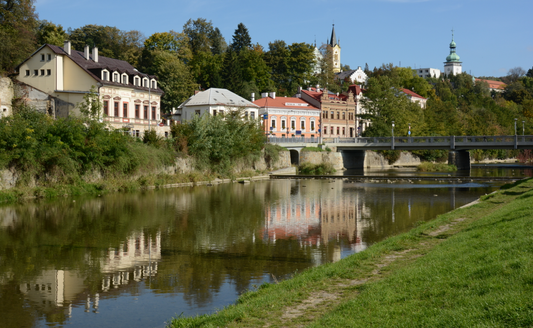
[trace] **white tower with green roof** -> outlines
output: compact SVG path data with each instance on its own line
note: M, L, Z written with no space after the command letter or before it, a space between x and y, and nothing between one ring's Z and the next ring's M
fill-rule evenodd
M454 40L454 35L452 29L452 41L450 44L450 54L446 57L446 61L444 64L444 74L447 75L452 75L461 74L462 72L462 62L460 61L460 57L457 55L456 50L456 44Z

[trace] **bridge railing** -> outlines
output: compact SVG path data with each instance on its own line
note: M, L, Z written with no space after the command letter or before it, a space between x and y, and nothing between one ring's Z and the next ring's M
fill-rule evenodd
M293 137L268 137L267 140L268 143L273 143L277 144L282 143L319 143L319 138L313 138Z

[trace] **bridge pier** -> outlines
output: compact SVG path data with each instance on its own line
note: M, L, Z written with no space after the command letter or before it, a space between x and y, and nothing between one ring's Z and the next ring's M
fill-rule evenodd
M456 166L458 170L470 170L471 168L470 157L470 153L466 150L451 150L453 151L449 151L448 162L449 165L454 165Z
M366 151L364 150L340 150L343 161L343 164L345 169L351 169L364 170L364 166L365 156Z

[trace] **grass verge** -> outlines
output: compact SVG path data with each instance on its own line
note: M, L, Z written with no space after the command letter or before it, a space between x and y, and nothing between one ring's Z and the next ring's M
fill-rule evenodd
M533 200L533 179L527 179L502 188L499 192L483 197L479 203L439 216L433 221L419 225L407 233L393 237L338 262L310 269L278 284L264 284L256 290L243 294L236 304L223 309L212 315L175 319L169 324L173 327L254 327L258 326L279 327L435 327L533 327Z

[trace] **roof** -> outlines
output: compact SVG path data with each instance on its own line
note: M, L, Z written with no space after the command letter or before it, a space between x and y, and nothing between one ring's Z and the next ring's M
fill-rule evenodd
M332 32L330 42L330 46L334 47L335 46L337 45L337 40L334 27L334 23L333 25Z
M402 92L403 92L408 95L408 96L422 99L427 99L423 97L408 89L402 88Z
M204 91L198 93L187 100L181 104L178 108L182 108L188 106L216 105L221 106L244 107L258 107L257 105L238 95L226 89L216 88L211 88Z
M354 95L358 95L362 93L363 89L361 89L360 85L359 85L353 84L355 85L350 85L348 89L349 93L351 91Z
M111 72L116 71L121 74L125 73L131 76L148 77L157 79L157 77L142 73L135 69L132 65L125 61L98 55L98 62L95 62L91 54L89 54L89 58L85 58L84 52L71 49L71 53L69 56L63 48L55 45L48 44L44 44L16 68L19 67L30 58L32 57L43 48L46 47L50 48L55 54L66 56L72 60L88 74L98 82L107 85L114 85L124 87L124 84L110 81L105 81L101 79L100 72L102 69L106 69ZM128 87L136 89L148 91L149 88L140 86L135 86L132 79L130 79ZM162 89L158 88L156 89L150 89L152 92L163 93Z
M475 80L478 81L482 81L488 83L490 89L498 89L502 90L505 88L506 84L503 82L491 80L479 79L476 78Z
M265 108L283 108L301 110L319 110L317 107L313 106L300 98L292 97L278 97L274 98L268 97L264 97L253 102L260 107Z

